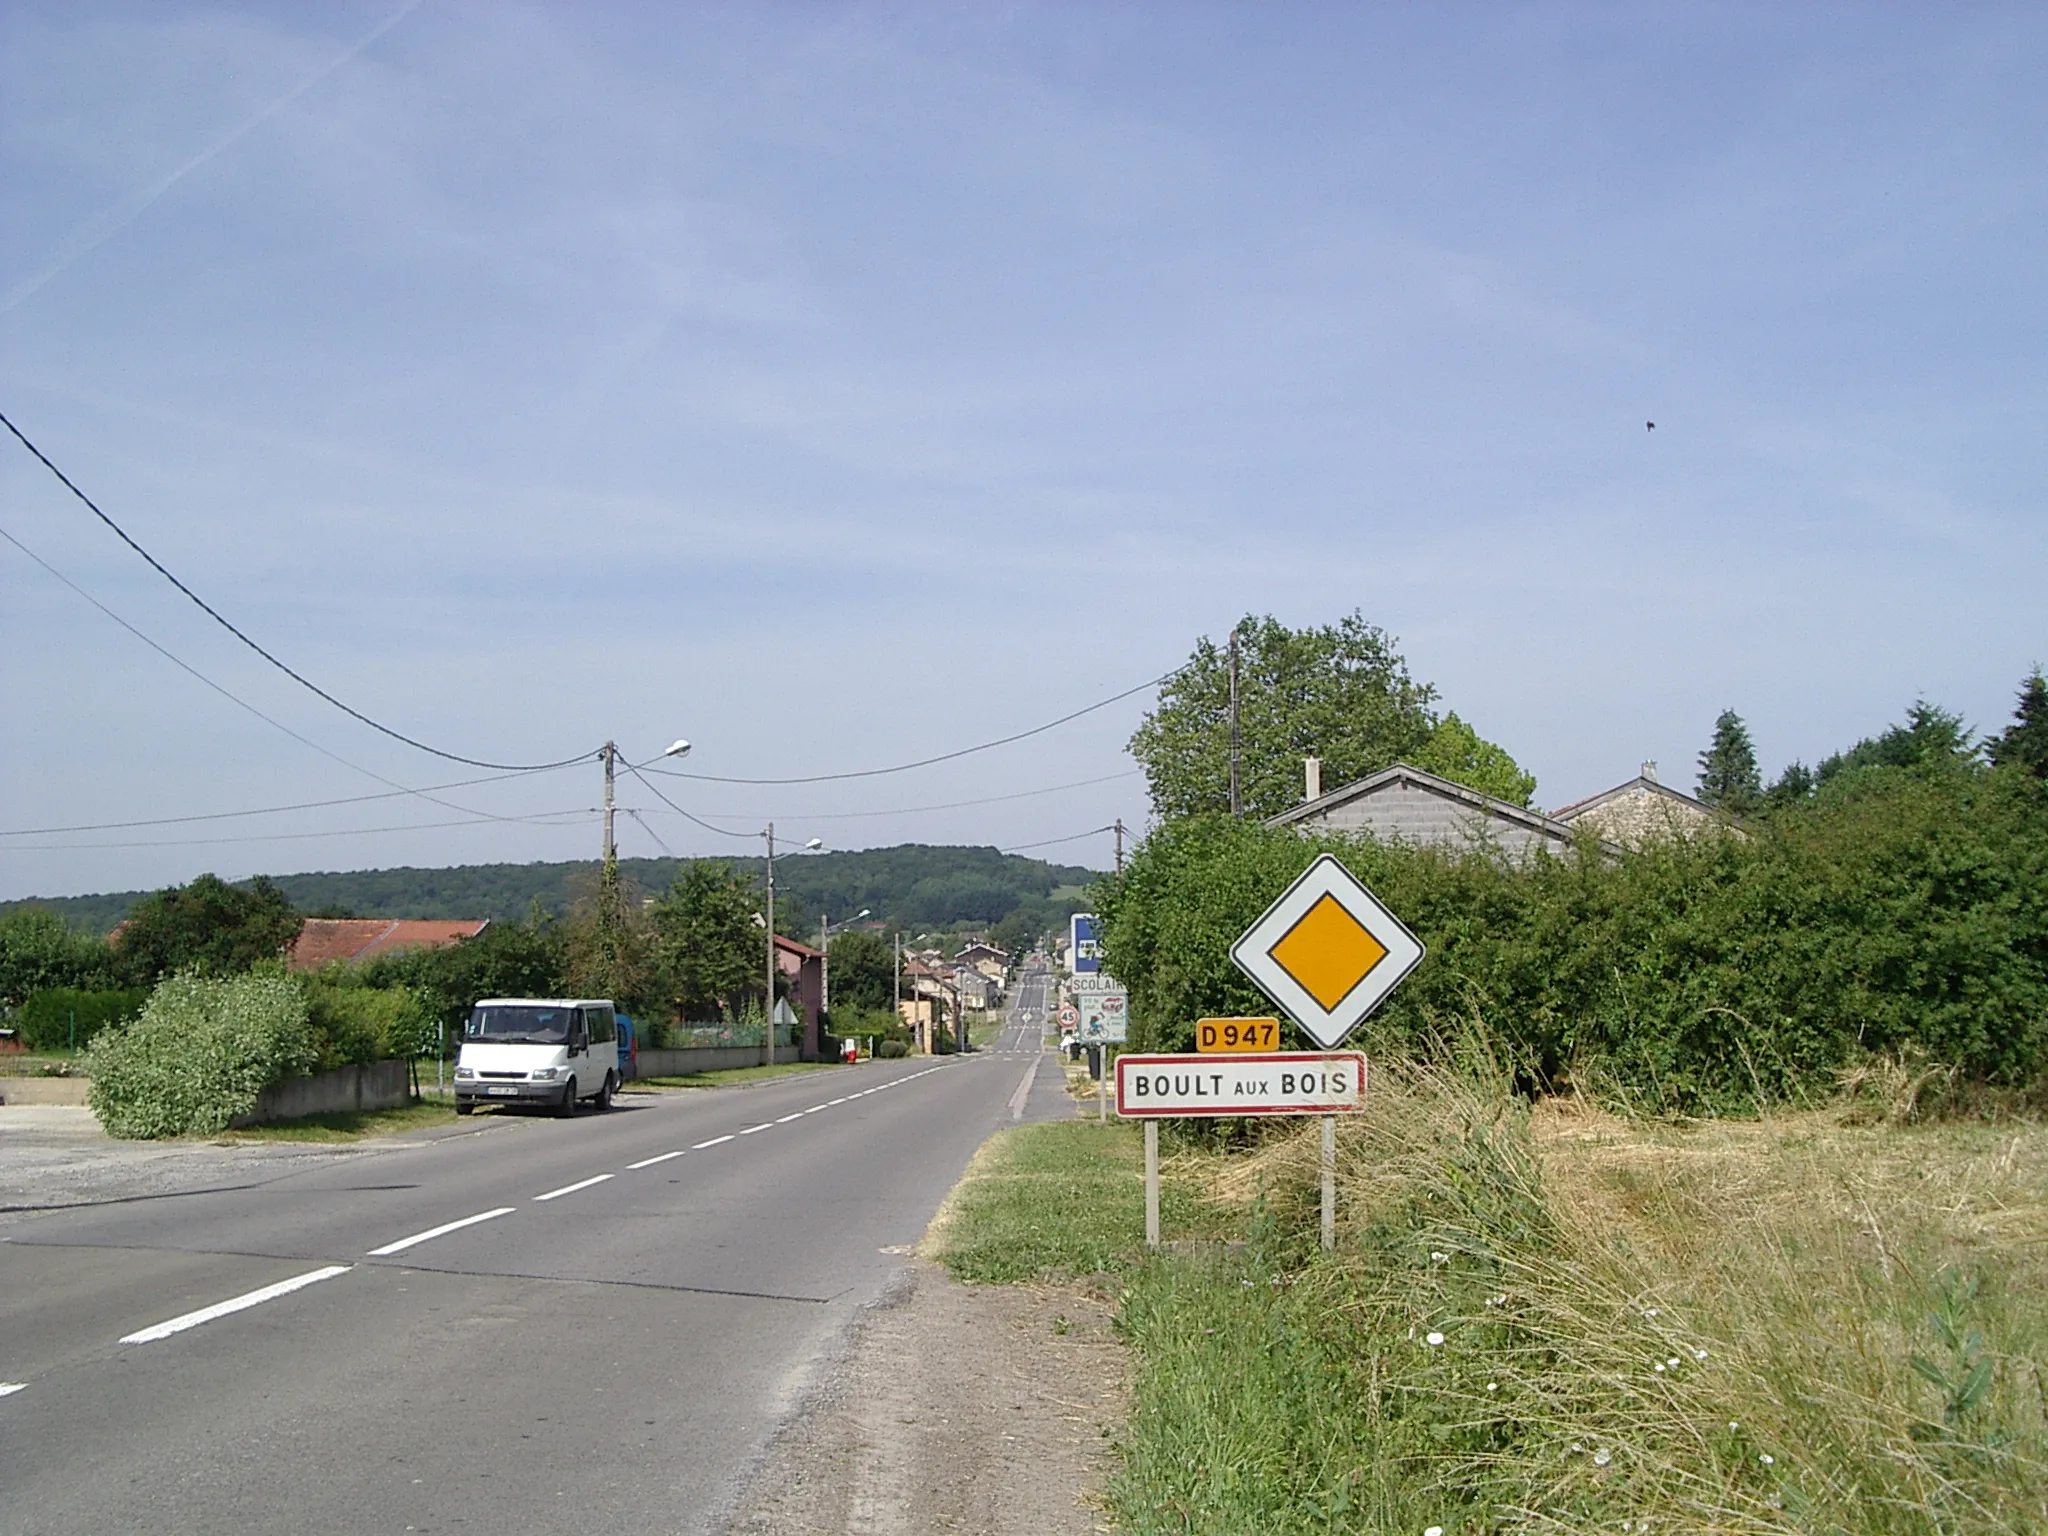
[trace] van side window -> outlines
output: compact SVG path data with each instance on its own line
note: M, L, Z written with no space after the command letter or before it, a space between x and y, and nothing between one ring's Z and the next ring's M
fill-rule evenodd
M616 1040L614 1013L611 1009L600 1007L589 1010L591 1025L591 1038L594 1043L609 1043Z

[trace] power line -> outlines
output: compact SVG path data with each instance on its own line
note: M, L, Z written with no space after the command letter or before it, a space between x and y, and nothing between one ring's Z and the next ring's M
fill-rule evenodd
M1165 682L1174 674L1169 673L1142 683L1041 725L987 742L907 763L865 770L791 777L757 778L731 777L657 769L652 770L667 776L706 782L758 786L775 786L829 782L889 775L954 760L1039 735Z
M700 827L723 836L739 839L748 839L762 834L753 831L743 832L734 832L716 825L686 810L667 797L642 771L644 765L627 764L628 771L669 808Z
M910 815L993 804L1041 796L1077 788L1098 785L1137 776L1141 770L1128 769L1089 779L1002 795L928 805L890 809L831 813L784 813L792 822L806 822ZM766 821L766 817L751 818ZM665 802L675 809L673 802Z
M331 760L392 788L393 793L418 797L436 805L486 819L513 820L436 798L431 792L413 789L341 756L272 717L197 670L91 594L2 527L0 537L96 609L199 682L248 713ZM514 770L503 776L512 777L574 765L583 758L543 768ZM95 830L99 828L50 828L16 835L38 835L70 830ZM170 821L207 818L166 818ZM127 824L107 824L111 830ZM467 783L481 783L493 780L474 780ZM137 821L131 825L156 824Z
M96 515L112 532L196 606L256 654L316 696L360 722L389 737L428 754L468 766L512 772L542 771L589 760L596 753L588 752L553 763L516 765L480 760L436 748L385 725L335 697L279 659L216 610L131 537L1 412L0 423L77 499Z
M1116 830L1116 824L1112 823L1086 831L1062 837L1008 847L999 851L1006 853L1013 853L1075 841Z
M8 851L87 851L113 849L176 847L270 842L395 833L455 827L490 825L508 819L485 815L460 820L384 827L340 829L314 832L260 834L218 838L142 840L78 844L18 845ZM585 807L523 817L529 824L547 826L569 826L561 817L587 818L600 814Z

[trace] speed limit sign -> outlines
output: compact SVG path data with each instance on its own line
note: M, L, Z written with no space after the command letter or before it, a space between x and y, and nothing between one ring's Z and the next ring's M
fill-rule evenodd
M1076 1027L1079 1022L1079 1013L1077 1008L1070 1004L1060 1006L1058 1013L1058 1022L1063 1029L1070 1029Z

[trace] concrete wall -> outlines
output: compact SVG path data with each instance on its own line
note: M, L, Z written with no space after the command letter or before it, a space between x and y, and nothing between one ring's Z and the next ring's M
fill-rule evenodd
M83 1105L87 1103L89 1080L82 1077L0 1077L0 1104L15 1105Z
M407 1103L410 1095L410 1065L402 1061L378 1061L362 1067L345 1067L310 1076L286 1079L263 1090L252 1113L233 1122L237 1126L271 1122L325 1113L395 1108Z
M762 1065L763 1047L756 1045L664 1049L642 1048L638 1053L638 1074L642 1077L665 1077ZM778 1043L775 1060L782 1062L797 1059L794 1046Z

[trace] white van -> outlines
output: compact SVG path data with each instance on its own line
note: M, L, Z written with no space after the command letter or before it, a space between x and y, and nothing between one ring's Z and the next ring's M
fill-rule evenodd
M542 1104L565 1116L576 1114L579 1101L588 1100L599 1110L607 1110L620 1081L617 1026L612 1001L502 998L477 1001L465 1026L454 1074L456 1113L469 1114L479 1103Z

